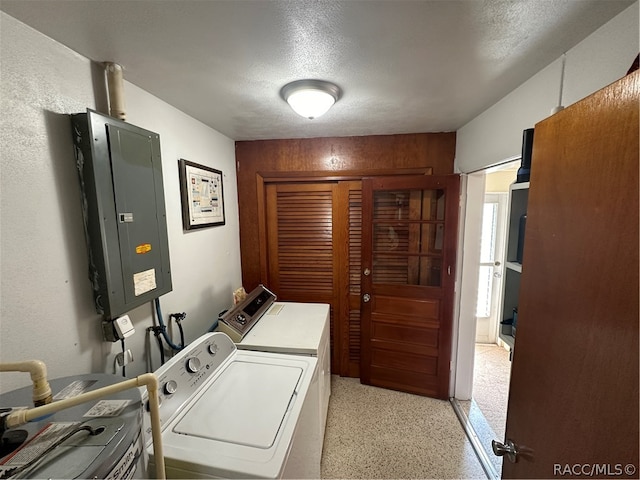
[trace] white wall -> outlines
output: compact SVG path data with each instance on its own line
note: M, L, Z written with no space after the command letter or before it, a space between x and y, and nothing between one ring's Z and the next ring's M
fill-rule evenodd
M2 113L0 136L0 362L38 357L47 364L51 378L93 372L113 373L114 356L120 351L120 344L103 343L99 315L95 313L87 272L87 257L80 206L80 194L73 154L68 114L103 106L104 92L99 69L88 60L1 12L0 103ZM160 134L173 286L173 291L160 298L165 319L169 313L186 311L187 316L183 325L189 342L209 329L219 312L231 304L233 290L241 285L238 215L234 142L126 81L125 96L129 122ZM183 233L177 160L183 158L221 170L224 174L226 225ZM153 324L151 304L129 312L137 332L125 344L133 351L135 362L127 366L127 376L133 376L148 371L146 348L150 349L154 369L159 366L159 354L154 338L148 348L145 328ZM30 383L27 374L1 373L0 391L4 392Z
M456 157L455 166L458 171L467 173L496 164L521 153L522 133L524 129L533 127L538 122L549 116L552 109L558 102L562 60L558 59L457 131ZM566 62L563 101L565 107L585 97L624 76L640 50L638 1L566 53Z

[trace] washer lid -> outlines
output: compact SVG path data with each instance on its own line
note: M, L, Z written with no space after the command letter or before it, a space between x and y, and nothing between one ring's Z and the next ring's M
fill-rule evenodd
M175 433L199 437L207 439L266 449L270 448L274 443L296 391L296 387L303 371L300 367L259 363L244 361L233 361L194 403L173 428Z

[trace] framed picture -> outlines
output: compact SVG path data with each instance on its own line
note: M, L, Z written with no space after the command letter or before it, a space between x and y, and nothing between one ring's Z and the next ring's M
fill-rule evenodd
M184 159L179 159L179 171L182 207L183 229L188 230L221 225L225 224L223 185L223 176L221 171L191 162Z

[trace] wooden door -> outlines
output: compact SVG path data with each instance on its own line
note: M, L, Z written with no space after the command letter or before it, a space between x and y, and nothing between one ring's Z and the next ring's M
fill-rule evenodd
M517 334L514 352L507 419L506 436L519 447L518 463L503 460L503 477L508 478L546 478L595 477L638 478L639 456L638 320L639 316L638 209L639 101L640 79L637 72L535 125L535 130Z
M336 253L341 259L341 264L338 272L340 303L338 320L341 330L339 336L341 356L340 361L340 372L341 376L360 377L360 353L361 313L360 309L361 285L362 211L362 183L359 179L350 181L342 181L338 182L334 224L335 228L343 232L340 238L345 239L337 246Z
M346 376L359 377L360 345L360 303L361 181L310 181L297 183L287 182L267 184L265 188L265 222L267 253L266 285L276 293L280 301L328 303L330 308L332 363L332 372Z
M268 286L284 301L335 303L334 294L336 287L333 274L337 270L333 250L334 240L333 217L333 200L335 183L326 182L309 184L269 184L266 189L267 202L266 223L268 243L268 253L269 269Z
M425 176L365 178L362 187L362 231L361 378L362 383L440 398L448 398L451 354L453 300L455 280L455 258L459 201L459 175L435 176Z

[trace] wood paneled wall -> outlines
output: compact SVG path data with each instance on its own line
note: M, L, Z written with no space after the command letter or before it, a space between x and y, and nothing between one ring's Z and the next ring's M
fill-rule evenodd
M318 180L360 178L369 175L392 174L413 170L418 171L428 169L434 174L453 174L456 137L455 132L349 137L248 141L236 142L236 158L243 285L249 291L261 283L261 252L265 247L259 240L259 224L264 221L264 212L259 212L258 177L273 178L280 173L287 178L298 175L301 179L312 177Z

